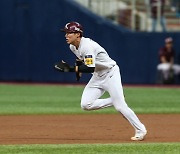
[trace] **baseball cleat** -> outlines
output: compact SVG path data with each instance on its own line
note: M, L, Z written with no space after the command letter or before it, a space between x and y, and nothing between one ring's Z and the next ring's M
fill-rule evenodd
M144 140L145 137L147 133L146 129L145 131L138 130L137 132L136 130L136 133L134 137L131 137L131 140L136 141L140 141Z

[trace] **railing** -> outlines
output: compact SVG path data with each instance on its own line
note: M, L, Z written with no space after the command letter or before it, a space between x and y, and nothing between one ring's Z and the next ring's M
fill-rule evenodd
M120 24L134 31L150 31L152 30L152 26L151 9L149 2L149 0L75 0L77 1L83 5L88 8L93 12L99 15L107 18L112 20L115 24ZM161 17L161 5L162 5L160 1L158 1L157 6L157 31L161 31L160 25ZM175 14L172 19L168 19L167 23L169 23L173 20L173 25L177 26L176 30L178 30L178 23L180 28L180 18L175 18ZM170 27L169 25L169 30L171 30Z
M131 10L131 8L129 7L135 8L135 6L128 6L124 1L118 0L75 0L77 1L83 5L88 8L95 13L99 15L110 19L114 21L114 23L119 23L119 17L120 17L119 13L124 10L126 13L126 10ZM135 27L134 22L135 24L135 11L130 12L133 14L130 18L131 18L129 21L128 17L129 18L129 14L128 16L125 20L128 23L124 23L126 27L126 25L131 25L132 29L136 28ZM135 1L136 0L131 0L134 2L133 5L135 5ZM132 22L130 23L128 22ZM130 3L130 0L129 1Z

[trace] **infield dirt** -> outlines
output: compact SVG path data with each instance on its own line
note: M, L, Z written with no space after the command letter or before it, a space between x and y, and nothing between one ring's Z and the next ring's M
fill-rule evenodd
M99 114L97 115L36 115L0 116L0 144L59 144L92 143L120 143L131 142L130 137L134 135L134 131L131 125L119 114L113 114L105 115ZM142 122L146 125L148 132L147 136L145 140L139 142L180 142L180 135L179 131L180 125L180 114L140 114L138 116Z

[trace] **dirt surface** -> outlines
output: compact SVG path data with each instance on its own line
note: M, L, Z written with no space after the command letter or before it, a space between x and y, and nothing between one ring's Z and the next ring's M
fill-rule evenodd
M130 124L119 114L114 115L51 115L15 116L0 116L0 144L63 144L68 143L72 144L77 143L120 143L131 142L130 137L134 135L134 131ZM142 115L138 115L141 121L147 126L148 134L145 140L140 142L180 142L180 135L179 131L180 125L180 114L165 114L149 115L151 114L144 115L140 114Z

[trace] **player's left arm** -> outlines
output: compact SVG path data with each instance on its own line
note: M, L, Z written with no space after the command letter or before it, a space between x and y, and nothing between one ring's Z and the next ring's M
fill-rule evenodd
M75 65L76 66L72 66L62 60L62 61L56 64L55 63L55 67L54 65L55 69L61 72L76 72L89 73L93 73L95 68L96 67L88 67L87 65L83 64L79 66Z
M88 52L87 48L85 51L87 52L83 53L83 60L77 59L76 60L75 65L73 66L71 66L67 63L63 61L60 62L54 65L55 69L61 72L75 72L76 74L76 79L78 82L81 77L83 72L84 73L93 73L95 69L95 57L90 49Z

